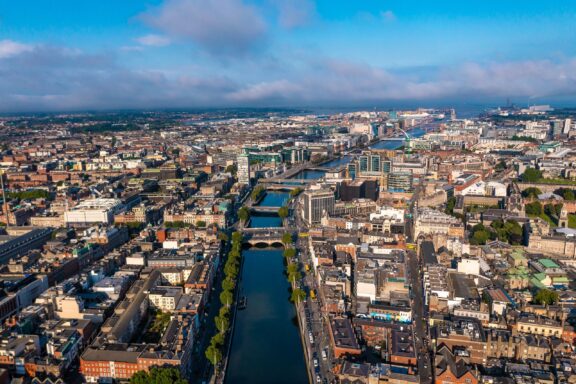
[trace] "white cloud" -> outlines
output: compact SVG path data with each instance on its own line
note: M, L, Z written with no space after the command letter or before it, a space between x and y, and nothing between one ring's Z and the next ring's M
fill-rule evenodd
M30 51L34 48L30 45L19 43L12 40L5 39L0 41L0 59L5 58L12 57L20 54L26 52Z
M170 39L164 36L155 34L147 34L149 35L142 36L136 39L135 40L142 45L147 46L152 46L157 47L170 45L168 44L172 43Z
M262 16L254 6L246 4L241 0L167 0L164 4L141 15L140 19L149 26L169 36L184 39L189 39L211 54L218 56L236 56L252 50L263 42L267 36L267 26Z

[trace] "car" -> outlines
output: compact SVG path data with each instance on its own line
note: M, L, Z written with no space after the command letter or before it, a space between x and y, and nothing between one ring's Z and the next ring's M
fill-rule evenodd
M320 376L318 374L316 377L316 381L317 383L321 383L322 381Z
M327 359L327 355L326 350L322 350L322 359L325 360Z
M316 358L314 358L313 361L314 367L318 367L319 365L318 359Z

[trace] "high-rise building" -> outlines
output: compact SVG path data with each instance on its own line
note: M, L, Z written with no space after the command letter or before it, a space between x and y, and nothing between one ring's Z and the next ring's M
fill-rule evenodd
M237 171L238 183L250 184L251 175L250 170L250 159L248 154L242 154L237 157L238 168Z
M303 193L303 219L309 224L316 224L320 223L321 219L325 212L331 214L334 212L335 198L333 191L326 189L321 189L317 190L310 190Z

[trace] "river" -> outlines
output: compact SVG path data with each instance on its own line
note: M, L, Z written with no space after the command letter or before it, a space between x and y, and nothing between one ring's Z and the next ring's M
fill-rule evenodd
M289 300L289 285L284 274L282 249L269 248L263 249L252 248L243 251L243 269L240 287L242 295L247 297L247 308L237 312L234 334L225 384L309 383L299 331L295 318L296 314L294 306Z

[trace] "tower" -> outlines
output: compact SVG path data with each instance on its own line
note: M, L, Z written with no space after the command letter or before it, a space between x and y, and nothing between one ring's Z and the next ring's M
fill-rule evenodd
M558 224L558 226L564 228L568 227L568 213L564 205L561 210L559 219Z

